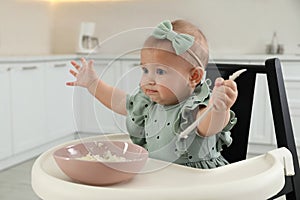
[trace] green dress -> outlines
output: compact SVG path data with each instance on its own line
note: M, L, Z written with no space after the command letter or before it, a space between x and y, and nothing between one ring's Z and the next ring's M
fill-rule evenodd
M201 85L197 86L191 96L179 103L174 105L161 105L152 101L143 93L141 89L135 94L131 96L127 96L126 106L127 112L126 125L131 139L134 143L142 146L147 149L149 153L149 157L175 163L196 168L202 168L207 169L221 166L229 164L221 154L223 144L228 146L231 144L232 140L230 133L231 128L235 125L237 120L234 113L231 111L229 123L226 126L220 133L207 137L203 137L198 134L196 128L192 131L196 134L191 134L186 140L186 151L182 152L178 152L178 144L177 139L179 134L191 124L195 121L196 116L201 106L207 106L211 92L207 83L203 82Z

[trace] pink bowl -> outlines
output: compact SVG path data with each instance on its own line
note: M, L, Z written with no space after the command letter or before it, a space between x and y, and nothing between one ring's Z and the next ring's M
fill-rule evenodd
M82 183L92 185L110 185L129 180L142 170L148 158L148 152L143 148L137 145L131 143L120 141L95 141L93 142L86 142L68 146L60 148L53 153L54 159L62 171L71 178ZM116 159L112 161L105 159L97 160L97 158L106 156L108 152L115 156ZM93 160L83 160L88 154L93 156ZM118 159L122 157L122 160Z

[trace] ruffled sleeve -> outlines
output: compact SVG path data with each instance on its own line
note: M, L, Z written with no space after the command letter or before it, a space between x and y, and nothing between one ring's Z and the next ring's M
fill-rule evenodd
M210 89L208 83L206 83L210 81L205 81L207 82L204 82L200 85L196 87L192 95L187 99L182 108L181 113L175 121L175 127L179 127L179 130L177 130L178 133L184 130L192 123L193 123L199 110L199 107L204 106L205 108L208 104L209 99L210 95Z
M189 98L184 105L183 105L181 114L174 123L177 123L179 127L179 132L177 131L178 134L182 131L184 130L191 124L195 121L196 117L197 114L201 106L207 106L210 98L211 92L209 85L211 83L209 79L208 80L204 82L199 86L195 89L194 93ZM237 119L234 112L230 110L230 119L228 123L221 132L215 135L216 137L216 149L219 153L222 149L223 145L230 146L232 142L231 133L230 131L236 123ZM196 127L193 131L197 134L197 129ZM197 135L201 138L203 136Z
M145 125L145 120L148 116L148 110L150 106L151 102L151 101L140 89L136 94L131 96L127 94L126 105L127 115L126 120L126 124L127 130L133 143L143 146L146 144L144 127Z
M218 151L222 151L222 149L223 145L230 146L232 142L231 132L230 131L234 126L237 122L237 118L235 117L235 113L232 111L230 111L230 119L228 123L221 132L217 134L217 138L218 138L216 146L217 150Z

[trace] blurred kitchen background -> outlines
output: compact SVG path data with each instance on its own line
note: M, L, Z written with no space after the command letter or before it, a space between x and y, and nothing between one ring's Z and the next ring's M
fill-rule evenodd
M87 21L95 22L95 35L101 42L112 35L128 29L153 26L165 19L173 20L180 18L188 20L199 26L208 38L212 52L218 54L265 54L266 44L271 42L273 32L277 33L279 43L284 45L284 53L289 54L300 53L299 43L300 27L299 21L300 17L300 0L248 0L244 1L234 0L189 0L185 1L177 0L130 0L112 1L108 0L90 1L67 1L51 0L47 1L39 0L1 0L0 13L0 56L21 55L33 55L66 54L75 53L77 45L80 24Z

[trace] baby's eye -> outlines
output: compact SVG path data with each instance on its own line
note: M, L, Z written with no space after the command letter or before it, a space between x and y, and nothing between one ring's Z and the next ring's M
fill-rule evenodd
M149 72L147 68L143 67L142 66L143 73L147 74Z
M157 70L156 68L156 72L158 75L162 75L166 74L166 71L162 69L158 68Z

